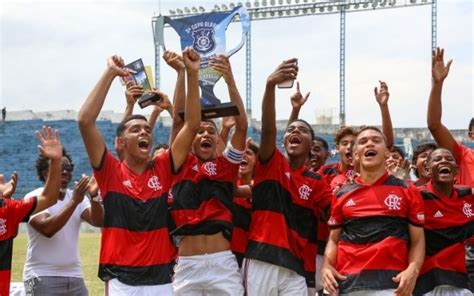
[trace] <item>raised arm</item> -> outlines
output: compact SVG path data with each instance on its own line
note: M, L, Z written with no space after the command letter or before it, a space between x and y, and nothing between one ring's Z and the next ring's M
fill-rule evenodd
M54 131L49 127L43 127L43 134L37 131L36 130L36 135L40 143L39 148L41 156L42 155L50 160L48 174L43 191L37 198L37 203L35 209L32 214L39 212L55 204L59 196L59 192L61 181L61 169L62 147L60 140L58 130Z
M79 129L92 166L96 168L99 167L105 150L105 144L101 134L96 125L96 120L102 108L109 89L115 77L128 75L127 71L122 69L124 62L122 58L118 56L113 56L107 60L107 67L98 82L81 107L78 116Z
M376 100L379 105L381 111L382 121L382 128L387 140L387 148L391 148L394 143L394 137L392 123L390 114L388 106L388 102L389 96L388 87L386 83L382 81L379 81L380 85L380 92L376 86L374 89L374 93Z
M443 83L448 74L452 61L451 59L445 66L444 59L444 49L437 48L437 49L433 51L432 60L432 86L428 103L427 120L427 124L430 131L435 140L438 145L451 151L453 151L455 140L449 130L441 123L442 113L442 104L441 100Z
M169 51L165 51L163 55L165 62L177 72L177 78L176 82L174 95L173 100L173 121L172 128L170 134L169 143L170 147L176 136L185 123L179 115L185 108L185 77L185 66L182 57L178 54L174 52Z
M11 198L15 191L17 186L18 179L18 175L15 171L11 176L11 177L10 181L4 184L4 178L3 174L0 174L0 184L2 184L2 189L0 192L3 192L3 198Z
M126 98L126 108L124 113L123 120L124 120L128 117L133 114L134 106L138 97L142 95L144 91L142 87L138 85L137 85L133 82L129 82L126 86L125 96Z
M192 48L188 47L183 52L183 60L186 68L187 84L187 96L185 106L185 119L183 127L181 128L173 142L171 142L171 153L175 172L179 169L186 159L195 136L200 126L201 120L201 115L198 75L200 64L200 57Z
M275 94L275 89L276 85L288 80L296 78L298 72L297 59L294 58L289 60L283 61L273 73L268 77L262 102L262 127L259 154L260 160L264 162L270 158L275 150L277 129L276 128Z
M85 193L87 189L87 185L89 181L89 177L82 177L75 185L72 198L65 207L62 208L60 212L55 215L52 215L48 213L41 213L30 220L29 223L34 229L43 235L49 238L53 237L57 232L61 230L68 221L72 215L79 204L83 201Z
M300 90L300 85L298 80L297 83L297 88L296 93L295 93L291 96L291 100L292 110L288 121L288 125L295 120L299 118L299 113L301 108L306 102L310 95L310 92L308 92L303 96Z
M211 60L210 65L212 68L222 73L224 79L227 85L230 99L231 103L235 104L239 111L239 115L234 116L235 124L235 129L231 139L231 143L234 148L241 151L245 150L246 142L246 138L248 125L247 118L244 106L233 76L232 69L228 57L220 55Z
M152 92L156 93L161 99L153 104L153 110L148 120L149 125L151 129L152 131L160 114L165 110L170 114L171 118L173 118L173 106L168 97L166 94L158 90L154 89Z

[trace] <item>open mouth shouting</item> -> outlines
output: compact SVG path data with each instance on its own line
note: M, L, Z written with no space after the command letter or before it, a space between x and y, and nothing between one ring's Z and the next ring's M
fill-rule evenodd
M300 137L296 135L291 135L293 136L290 136L288 141L289 141L290 146L299 146L302 142Z
M445 177L450 176L452 172L452 168L448 166L444 165L445 166L440 166L438 170L438 174Z
M369 160L374 158L377 154L377 151L372 149L369 149L364 152L364 157L365 159L369 159Z
M150 147L150 143L149 140L145 139L140 139L138 143L138 144L140 151L148 153Z

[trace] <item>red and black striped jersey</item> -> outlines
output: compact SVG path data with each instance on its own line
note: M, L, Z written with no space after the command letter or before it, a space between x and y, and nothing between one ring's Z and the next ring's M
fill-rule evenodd
M426 249L425 260L420 272L415 289L415 295L419 295L427 293L433 290L436 286L445 285L468 289L468 279L466 271L464 241L474 234L474 198L471 187L454 187L452 196L446 196L436 191L431 182L426 185L418 188L424 201L425 213L425 233Z
M233 199L233 189L237 178L240 161L227 156L229 147L223 155L206 162L200 162L198 158L192 154L189 155L178 176L173 182L171 192L172 204L170 210L172 216L176 227L172 232L173 235L196 235L200 234L209 235L222 232L225 238L230 240L232 233L232 213L234 208Z
M263 164L257 160L252 199L252 213L246 257L277 265L292 270L305 277L309 287L314 287L315 260L317 249L317 219L319 210L328 206L332 198L332 194L329 188L319 174L310 171L308 167L303 166L295 170L291 168L288 161L276 148L271 158Z
M236 256L239 267L242 267L243 260L247 246L248 240L248 232L250 224L250 217L252 205L251 202L251 198L248 197L234 196L233 199L235 207L233 214L233 226L234 226L230 242L230 246L231 250L234 254ZM238 179L237 182L237 186L243 185Z
M337 249L337 259L335 267L341 274L347 276L347 279L339 283L339 290L341 294L361 289L375 290L396 288L397 284L391 279L408 266L409 237L408 224L422 227L424 219L423 203L420 194L414 186L407 185L404 181L385 173L373 185L365 184L358 178L351 184L347 184L337 191L332 206L331 216L327 223L331 229L343 227Z
M99 277L105 281L115 278L128 285L157 285L170 283L172 278L174 264L177 252L170 238L169 229L170 218L167 203L167 197L171 184L173 172L170 149L151 161L144 173L138 174L131 170L124 162L120 162L109 152L105 150L100 167L94 169L94 175L98 183L103 200L104 212L104 221L102 232L99 268Z
M17 200L0 198L0 295L9 295L10 282L11 278L11 268L13 244L13 240L16 236L18 232L18 227L21 222L26 222L33 211L36 208L37 198L33 196L33 198Z

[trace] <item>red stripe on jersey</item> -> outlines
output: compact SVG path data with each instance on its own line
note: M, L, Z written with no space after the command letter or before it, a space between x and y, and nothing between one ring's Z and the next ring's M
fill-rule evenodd
M234 227L230 243L231 251L235 253L242 254L244 254L246 249L248 240L247 235L247 231L241 228Z
M0 270L0 294L1 296L5 295L5 296L9 295L10 283L11 275L11 271L9 270Z
M358 274L365 270L395 270L402 271L408 266L408 244L406 240L392 237L388 237L380 242L360 245L342 241L338 242L337 262L335 267L341 275Z
M426 256L425 260L420 272L420 276L428 272L433 269L441 269L463 273L466 273L465 256L465 251L463 243L458 243L445 248L432 256Z
M102 228L102 234L100 260L100 264L111 264L131 267L142 266L148 266L168 263L176 258L177 253L176 249L169 239L168 229L164 228L152 231L141 232L129 231L117 228Z

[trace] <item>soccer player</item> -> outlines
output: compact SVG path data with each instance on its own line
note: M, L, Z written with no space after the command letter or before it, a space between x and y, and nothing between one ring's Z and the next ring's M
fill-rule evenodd
M411 295L424 258L423 205L420 194L415 187L389 174L385 168L385 159L388 155L385 137L377 127L368 126L361 129L356 138L354 157L360 164L360 175L353 184L348 184L337 191L332 206L331 216L328 223L331 229L322 269L324 288L331 293L335 293L338 289L340 294L359 295L403 295Z
M110 295L172 295L171 283L176 251L169 234L169 214L167 206L167 198L173 176L181 169L192 143L193 136L199 127L200 119L199 94L190 92L186 101L184 125L168 150L150 162L150 151L153 139L150 127L145 117L138 115L133 115L121 122L117 128L117 142L123 153L123 162L118 161L107 149L104 141L96 125L96 121L112 82L118 76L124 76L128 74L124 67L123 59L118 56L112 56L108 61L106 69L96 85L82 106L78 118L80 131L103 198L104 210L104 222L102 233L99 268L99 277L106 282L106 292ZM187 71L188 84L197 86L197 74L199 66L199 57L191 48L187 48L183 53Z
M474 234L474 213L472 208L474 204L474 198L471 187L461 186L453 186L457 169L455 158L449 150L442 148L436 148L428 157L427 163L432 177L430 182L419 188L424 201L425 213L425 221L426 257L420 272L414 295L473 295L468 289L468 279L466 271L464 241Z
M314 287L315 260L317 250L316 241L318 212L329 205L332 195L327 185L317 173L311 172L305 164L309 155L314 135L312 128L307 122L297 119L289 124L284 135L284 146L288 159L276 148L275 87L282 82L296 78L298 70L295 59L285 60L268 78L262 103L262 127L260 147L257 161L252 199L252 212L246 256L244 264L244 282L248 295L307 295L307 287Z
M193 141L192 150L171 190L172 202L170 212L177 227L171 232L175 237L180 237L178 262L175 271L173 286L175 295L199 295L204 294L227 295L244 295L243 287L236 259L230 249L230 241L232 234L233 191L246 144L247 119L243 104L234 79L228 57L220 55L210 60L210 66L222 74L228 88L230 101L237 106L240 114L235 117L235 129L229 144L220 157L217 153L217 144L219 140L219 136L216 124L211 120L202 121ZM188 82L188 96L190 86Z
M327 141L321 137L317 136L315 136L315 137L312 144L310 155L310 157L308 161L308 165L311 169L313 172L317 172L321 167L325 165L326 162L330 155L329 147Z
M418 178L414 183L415 186L420 186L424 185L430 181L431 177L426 162L428 158L432 151L438 147L433 143L424 143L418 145L414 150L412 160L412 165L415 176Z
M84 175L76 184L73 191L68 188L73 173L74 165L70 156L63 147L61 186L58 201L55 205L31 217L27 224L28 244L26 259L23 274L23 279L27 295L67 294L80 295L88 295L87 288L84 283L79 254L79 248L78 241L81 222L86 220L91 226L101 227L103 222L103 209L98 196L98 188L88 195L90 199L84 198L89 189L90 178ZM36 169L40 181L45 182L49 167L48 159L40 155L36 162ZM25 198L38 195L45 188L41 187L27 194Z
M15 181L4 184L3 175L0 175L0 295L9 295L10 282L11 276L11 267L13 244L13 240L18 232L18 227L21 222L27 221L30 216L39 212L55 204L58 198L61 181L61 166L62 148L59 137L58 131L54 132L50 127L43 127L43 134L37 131L36 135L40 142L39 148L40 154L49 159L50 166L43 191L39 192L37 196L27 199L21 199L17 200L3 197L5 193L10 194L12 193Z
M445 80L448 75L452 60L445 65L444 60L444 49L438 48L433 51L432 60L432 86L428 102L427 119L427 124L430 131L438 146L447 149L453 153L459 168L455 183L459 184L474 187L474 150L467 147L456 141L446 126L441 122L442 114L442 107L441 98L443 85ZM470 279L471 287L474 287L474 237L466 243L467 250L466 254L468 274ZM470 139L474 141L474 118L471 119L468 129Z

